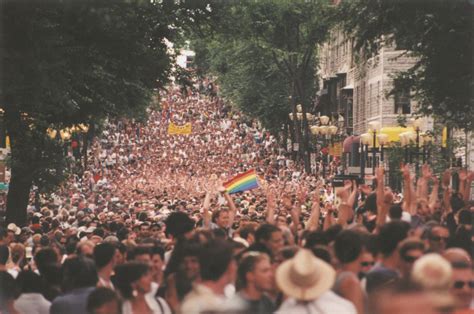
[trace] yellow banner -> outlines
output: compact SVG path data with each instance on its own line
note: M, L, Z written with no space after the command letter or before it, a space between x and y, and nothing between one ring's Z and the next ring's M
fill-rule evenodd
M448 132L447 127L444 127L442 131L442 145L440 145L444 148L448 147L447 146L447 142Z
M191 123L187 123L183 125L180 126L170 122L168 128L168 134L171 135L188 135L192 133L192 127Z
M343 146L341 142L337 142L332 145L329 146L329 155L331 155L335 157L341 157L342 155Z

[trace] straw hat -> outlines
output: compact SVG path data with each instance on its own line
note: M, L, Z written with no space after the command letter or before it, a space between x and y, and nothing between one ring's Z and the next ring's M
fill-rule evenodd
M335 281L336 273L334 269L330 265L315 257L311 251L306 249L300 249L292 259L286 261L280 265L276 272L276 281L278 286L285 294L298 300L308 301L317 299L323 293L330 290Z

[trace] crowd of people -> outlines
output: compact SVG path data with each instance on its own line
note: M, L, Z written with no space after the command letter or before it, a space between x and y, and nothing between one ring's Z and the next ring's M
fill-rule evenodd
M21 227L11 224L0 227L0 313L304 313L470 313L474 310L473 239L472 227L474 204L469 198L474 173L457 169L460 183L453 192L450 181L452 172L449 168L438 178L426 164L417 179L407 165L402 165L403 193L394 193L385 183L384 168L378 167L371 186L348 180L340 187L332 186L330 175L323 177L319 173L307 174L259 123L247 118L227 105L217 96L212 82L205 80L197 83L195 89L183 91L173 87L161 95L160 110L150 107L146 124L127 120L109 121L89 149L89 164L82 176L75 175L56 192L41 198L39 208L33 198L28 210L28 226ZM230 196L222 184L238 174L254 168L259 176L259 188ZM167 132L171 122L177 125L192 124L190 134L172 135Z

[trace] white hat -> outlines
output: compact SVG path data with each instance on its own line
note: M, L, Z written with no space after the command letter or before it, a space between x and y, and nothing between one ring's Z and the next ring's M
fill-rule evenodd
M21 232L21 228L20 228L13 223L10 223L7 227L8 230L14 232L15 235L19 235Z
M97 227L92 226L88 227L85 231L87 233L93 233L96 228Z
M288 296L304 301L315 300L322 294L330 290L335 281L336 273L334 269L328 264L320 259L316 258L310 250L304 249L300 249L292 259L286 261L279 266L276 272L276 281L279 288Z

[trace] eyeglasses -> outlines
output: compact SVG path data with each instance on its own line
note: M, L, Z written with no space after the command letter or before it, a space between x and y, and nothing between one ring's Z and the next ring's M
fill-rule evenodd
M440 242L442 241L447 242L448 238L449 239L448 237L432 236L430 238L431 240L436 242Z
M417 256L403 255L401 256L404 261L408 263L414 263L419 257Z
M468 285L472 290L474 287L474 281L455 281L453 285L455 289L461 289L466 285Z
M371 261L373 262L360 262L360 265L363 267L374 266L375 264L375 262Z

